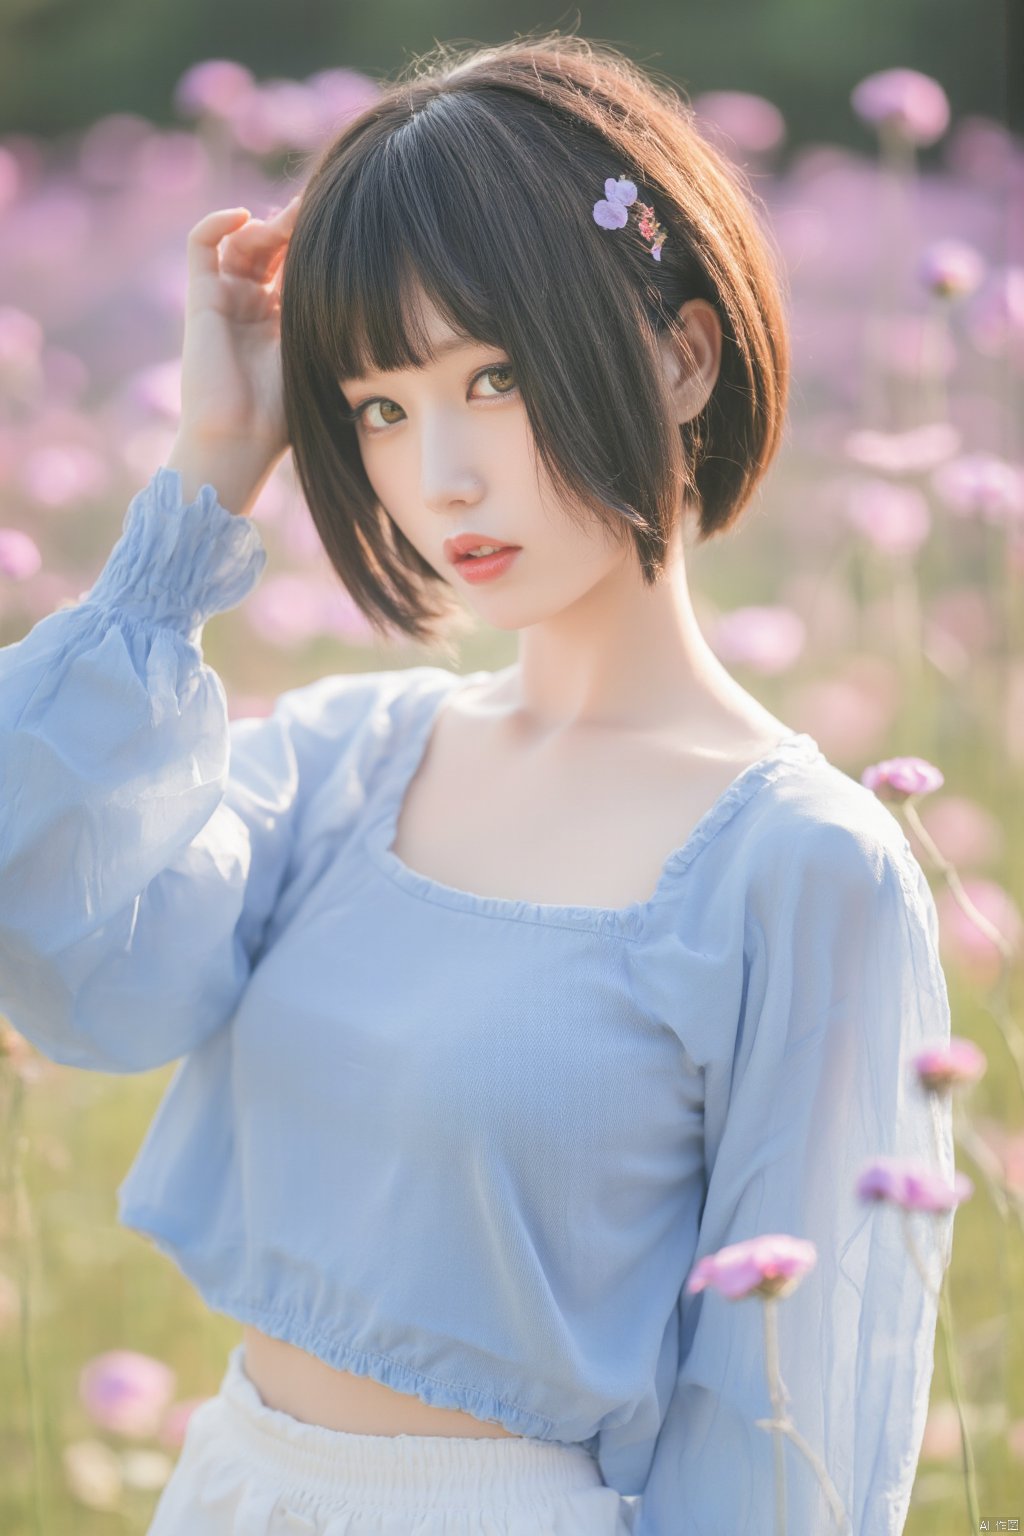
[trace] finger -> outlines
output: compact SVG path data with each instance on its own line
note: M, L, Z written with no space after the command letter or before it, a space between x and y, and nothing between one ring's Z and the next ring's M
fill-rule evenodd
M187 241L187 261L189 278L219 274L220 266L218 251L219 243L225 236L238 229L250 218L250 211L244 207L227 210L217 210L205 216L190 230Z

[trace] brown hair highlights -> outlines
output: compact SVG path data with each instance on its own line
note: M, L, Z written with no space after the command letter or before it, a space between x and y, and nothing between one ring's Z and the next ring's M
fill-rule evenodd
M413 302L421 289L453 329L508 352L541 460L571 517L598 517L634 546L647 585L663 573L666 542L685 500L697 509L699 543L729 528L750 500L782 438L789 374L782 268L745 179L700 133L677 88L641 69L614 47L554 31L487 48L440 45L416 59L319 154L307 184L286 259L282 288L281 339L286 418L297 473L328 558L354 600L383 639L395 630L426 644L443 639L460 609L447 580L419 555L374 497L338 381L368 372L421 366L431 359ZM667 329L683 340L676 311L691 297L714 304L724 331L720 374L706 407L682 427L674 420L656 342ZM592 219L606 179L625 173L669 233L658 262L634 226L608 233Z

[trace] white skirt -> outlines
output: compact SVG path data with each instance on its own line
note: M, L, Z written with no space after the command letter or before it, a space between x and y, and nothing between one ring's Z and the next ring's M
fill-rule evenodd
M364 1435L308 1424L265 1404L244 1369L244 1343L232 1348L220 1390L191 1414L177 1464L160 1498L147 1536L632 1536L637 1504L605 1485L595 1459L582 1447L528 1438Z

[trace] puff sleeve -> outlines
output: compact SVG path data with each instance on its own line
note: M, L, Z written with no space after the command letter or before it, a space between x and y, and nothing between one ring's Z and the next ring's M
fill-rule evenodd
M229 722L223 682L203 660L199 640L207 616L240 603L260 576L267 556L252 520L224 510L210 484L183 505L180 473L162 467L131 501L119 539L93 587L77 604L45 616L19 641L0 649L0 1012L51 1060L89 1069L128 1073L159 1066L191 1050L227 1019L246 981L254 952L286 867L300 781L287 694L269 719Z
M774 842L768 878L752 881L744 924L744 998L734 1048L705 1070L706 1185L694 1262L728 1244L771 1232L813 1240L819 1259L794 1292L777 1303L779 1361L790 1417L828 1470L856 1536L896 1536L903 1531L923 1435L932 1375L937 1310L905 1245L899 1213L893 1206L861 1202L853 1190L862 1163L877 1156L919 1159L952 1182L954 1167L951 1107L930 1100L915 1080L910 1058L924 1046L949 1041L950 1018L946 984L938 956L937 912L927 880L895 818L884 809L892 834L824 822ZM773 1434L754 1421L771 1416L760 1299L729 1300L709 1289L690 1296L680 1287L679 1365L646 1481L637 1536L763 1536L774 1524ZM794 1442L784 1437L787 1530L799 1536L822 1536L837 1529L813 1470ZM913 1239L935 1287L951 1259L953 1213L911 1215Z

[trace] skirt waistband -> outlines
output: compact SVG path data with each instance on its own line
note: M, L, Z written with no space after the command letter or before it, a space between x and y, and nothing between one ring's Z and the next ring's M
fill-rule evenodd
M596 1459L582 1446L527 1437L375 1435L346 1432L304 1422L267 1405L244 1369L244 1341L230 1351L226 1371L217 1396L207 1406L220 1405L222 1427L247 1451L283 1479L327 1493L343 1493L367 1503L384 1494L389 1502L406 1494L420 1504L472 1502L482 1499L534 1497L604 1485Z

